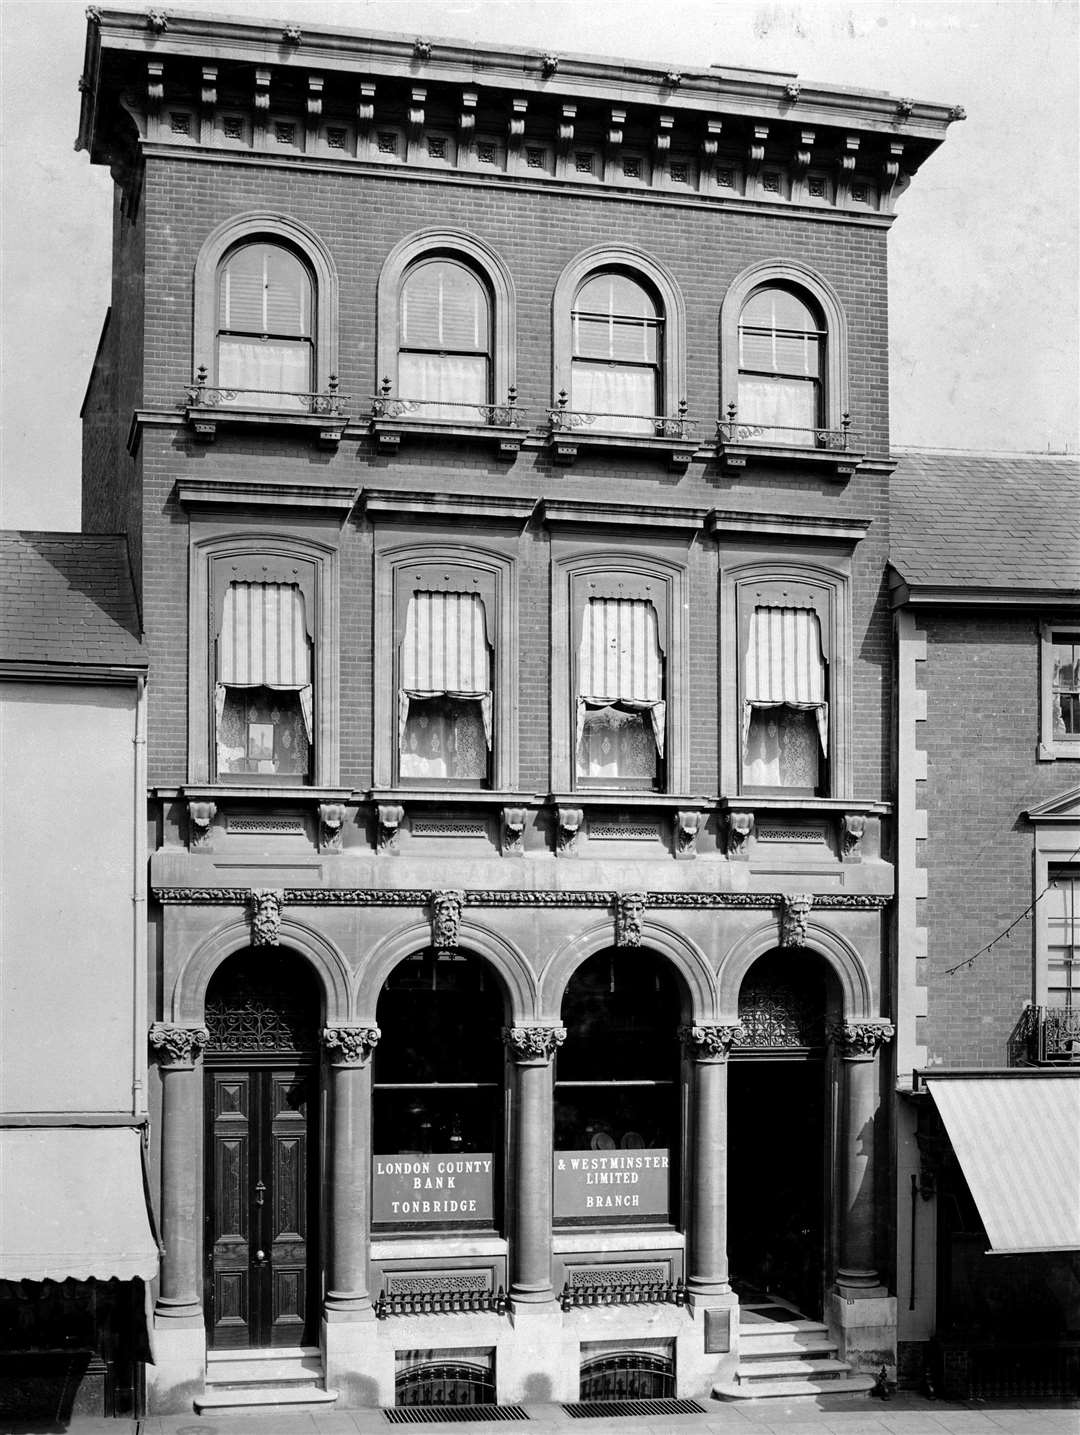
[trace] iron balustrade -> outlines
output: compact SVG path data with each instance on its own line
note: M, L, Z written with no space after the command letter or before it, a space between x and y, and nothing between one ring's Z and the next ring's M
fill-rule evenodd
M448 1288L419 1291L382 1291L375 1304L376 1319L400 1316L488 1312L503 1315L507 1308L507 1298L501 1285L497 1291L486 1289L461 1290Z
M856 436L852 433L850 414L843 414L840 428L787 426L777 424L739 421L735 404L729 404L726 418L717 421L717 441L722 445L732 446L760 444L796 448L806 448L839 453L854 451Z
M495 428L515 428L521 426L522 412L517 406L517 389L513 386L509 387L506 403L481 403L436 399L414 398L392 394L390 379L384 379L378 394L371 397L371 417L376 420L403 420L414 419L423 421L477 424Z
M673 1281L629 1281L622 1283L587 1283L573 1286L567 1281L564 1285L559 1298L563 1310L601 1305L654 1304L673 1304L680 1307L686 1303L686 1290L683 1280Z
M1080 1008L1068 1006L1032 1006L1025 1007L1009 1039L1009 1059L1011 1065L1026 1064L1062 1064L1080 1061Z
M551 433L572 433L586 429L598 434L610 434L633 437L651 437L688 442L692 441L695 422L687 417L687 400L680 400L677 415L646 415L632 412L577 410L570 408L566 390L560 392L557 405L547 411ZM630 428L631 423L641 428Z
M228 386L212 386L207 383L208 372L205 367L200 367L194 380L187 390L186 407L204 409L243 407L285 413L295 412L318 416L348 417L347 406L351 397L340 393L336 375L330 375L326 392L304 392L292 390L273 390L240 385Z

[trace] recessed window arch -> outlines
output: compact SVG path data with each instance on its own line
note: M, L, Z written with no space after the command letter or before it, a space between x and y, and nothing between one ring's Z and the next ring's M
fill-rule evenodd
M571 411L597 415L602 428L610 431L652 435L657 432L650 418L675 414L685 394L685 304L673 275L655 259L637 248L603 246L581 253L565 268L556 285L553 301L553 404L558 405L564 393Z
M845 313L836 292L819 274L799 262L776 259L749 267L734 281L723 301L720 319L721 361L721 420L727 420L733 408L738 423L751 426L763 441L794 446L820 447L815 433L821 429L839 430L848 411L847 328Z
M483 405L504 404L516 382L516 322L514 284L502 259L484 241L465 232L430 229L403 239L388 255L379 277L376 389L389 380L391 394L420 403L416 416L446 421L483 422Z
M310 400L301 396L325 391L338 367L338 280L331 253L314 232L288 216L260 212L236 216L218 227L204 242L195 266L192 364L195 378L204 368L208 385L234 396L223 400L241 407L310 412Z

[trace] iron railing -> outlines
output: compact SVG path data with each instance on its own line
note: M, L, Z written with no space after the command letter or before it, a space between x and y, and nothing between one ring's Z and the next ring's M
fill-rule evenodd
M559 1298L563 1310L601 1305L652 1304L672 1304L682 1307L686 1301L686 1289L681 1279L673 1283L669 1281L628 1281L624 1283L604 1283L573 1285L565 1283Z
M680 401L677 415L647 415L629 412L576 410L569 408L569 394L564 390L559 393L557 405L547 411L552 434L576 432L586 429L598 434L656 438L691 442L693 438L694 421L687 417L687 403L685 399Z
M305 392L262 389L244 386L211 386L207 384L208 370L201 365L194 380L187 390L186 406L190 408L209 409L248 408L286 413L298 412L318 416L347 417L348 396L340 393L337 376L329 376L326 392Z
M1027 1005L1008 1039L1009 1065L1080 1063L1080 1008L1068 1007Z
M807 448L830 452L848 452L854 449L856 436L851 432L850 414L843 414L839 428L817 427L802 427L743 422L738 420L736 406L729 404L726 418L717 422L717 441L723 445L757 444Z
M371 397L371 417L376 420L394 420L409 419L477 425L501 428L512 428L521 426L522 412L517 406L517 389L510 385L506 402L498 404L415 398L393 394L390 378L384 378L378 394Z
M501 1285L496 1292L486 1289L460 1290L446 1288L420 1291L382 1291L375 1304L375 1314L378 1319L399 1316L489 1312L503 1315L507 1307L507 1298Z

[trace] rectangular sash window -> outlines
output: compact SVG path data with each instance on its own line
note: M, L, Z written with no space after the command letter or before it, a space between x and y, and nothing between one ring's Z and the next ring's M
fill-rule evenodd
M756 607L750 618L744 674L743 729L744 781L753 786L817 788L821 757L828 754L828 712L826 664L823 657L819 616L812 608Z
M478 593L415 591L408 602L400 663L399 714L399 767L402 778L449 778L482 780L486 777L492 742L491 648L488 640L484 600Z

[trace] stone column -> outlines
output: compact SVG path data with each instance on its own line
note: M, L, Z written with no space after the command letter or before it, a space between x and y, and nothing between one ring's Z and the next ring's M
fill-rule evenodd
M381 1034L376 1026L324 1028L322 1038L329 1060L330 1143L328 1216L329 1222L327 1285L325 1310L327 1321L374 1319L368 1283L370 1224L371 1084L371 1056Z
M504 1029L504 1038L513 1063L514 1199L510 1297L513 1303L534 1305L556 1301L551 1277L552 1243L553 1056L566 1037L565 1029L558 1026L529 1026Z
M894 1035L895 1027L882 1021L841 1022L830 1033L841 1057L841 1100L842 1120L839 1147L842 1156L840 1246L836 1283L842 1292L879 1290L875 1248L876 1214L874 1185L875 1171L875 1126L879 1104L877 1052Z
M740 1032L738 1025L683 1026L678 1033L692 1062L691 1100L690 1215L687 1285L691 1301L730 1294L727 1247L727 1133L728 1113L727 1090L727 1063L730 1049Z
M162 1082L161 1139L161 1196L160 1219L163 1250L158 1298L155 1305L155 1320L202 1320L202 1308L196 1240L202 1221L197 1154L201 1147L202 1084L198 1061L209 1036L207 1028L154 1022L149 1029L149 1044L158 1051Z

